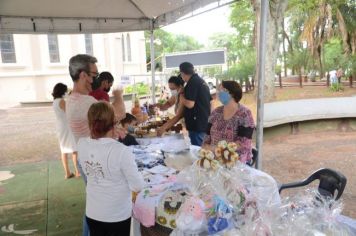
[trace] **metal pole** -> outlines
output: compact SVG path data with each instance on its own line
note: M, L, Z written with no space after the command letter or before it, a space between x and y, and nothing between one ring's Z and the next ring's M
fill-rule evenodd
M155 82L155 60L154 43L154 23L152 19L151 24L151 29L150 46L150 50L151 66L152 84L152 101L154 105L156 103Z
M262 165L263 143L263 128L264 106L264 92L265 70L265 65L266 43L266 30L267 18L269 2L268 0L261 0L260 33L259 41L258 70L258 85L257 108L257 131L256 144L258 152L258 159L256 165L257 169L262 169Z

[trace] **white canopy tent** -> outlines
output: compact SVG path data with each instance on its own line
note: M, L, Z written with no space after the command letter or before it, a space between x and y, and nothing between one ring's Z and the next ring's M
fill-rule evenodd
M232 3L237 0L178 0L78 0L0 0L0 29L2 33L71 33L97 33L120 32L147 30L152 30L178 21L185 18Z
M101 33L134 31L147 30L151 30L151 55L154 55L153 40L154 42L153 30L176 22L217 8L234 2L238 0L60 0L0 0L0 33L24 33L28 34L45 33L71 34L80 33ZM265 36L266 26L265 22L268 9L268 0L262 0L261 13L261 36L259 40L259 47L260 51L259 60L259 80L258 84L264 84L264 66ZM257 133L257 147L259 150L258 167L261 167L261 161L263 129L263 86L258 86L259 91L258 102ZM154 94L155 86L154 63L151 63L152 79L152 94Z

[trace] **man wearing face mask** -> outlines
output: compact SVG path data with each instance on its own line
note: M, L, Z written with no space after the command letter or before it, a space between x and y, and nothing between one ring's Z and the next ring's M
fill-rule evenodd
M252 157L252 137L255 126L251 111L246 107L239 103L242 97L242 90L240 85L235 81L223 81L218 90L218 98L223 105L215 109L212 113L209 118L208 130L204 140L203 147L213 150L218 143L220 141L224 140L228 142L235 142L238 147L237 152L239 155L241 162L245 163L250 161Z
M92 56L84 54L79 54L72 57L69 61L69 72L73 82L73 91L68 97L66 104L66 114L69 125L77 144L80 138L90 137L90 131L88 121L88 113L90 106L98 101L88 94L92 91L92 84L99 74L96 64L98 60ZM113 106L115 114L117 120L122 120L125 116L125 107L122 95L122 91L118 90L114 90L113 93L114 97ZM84 216L83 223L83 236L89 236L88 227ZM82 170L80 164L78 166L85 183L86 185L86 177Z
M66 105L67 117L70 127L77 142L82 137L89 137L90 133L87 116L88 111L90 106L98 100L88 95L92 90L92 83L99 76L98 70L96 65L97 59L89 55L83 54L79 54L72 57L69 62L69 71L74 84L72 93L70 94ZM113 105L116 117L119 121L125 117L125 108L122 95L122 91L118 90L113 91L114 98Z
M188 62L182 62L179 67L182 79L186 82L186 86L184 87L184 91L179 95L180 102L184 107L184 111L183 111L186 127L189 133L190 140L192 145L201 146L208 126L208 118L210 114L211 110L211 103L210 105L211 98L209 88L205 81L196 74L194 70L194 66Z
M171 76L168 81L168 85L170 90L171 90L171 96L168 100L168 101L163 104L157 104L158 108L162 111L164 111L168 109L174 105L174 110L176 114L177 112L179 101L179 92L183 91L184 85L184 80L180 77L182 76Z
M110 101L109 96L109 94L108 94L113 84L114 80L114 78L110 72L103 72L101 73L100 73L97 80L93 82L92 87L93 91L90 92L89 95L94 97L95 99L99 100L103 100L108 102Z

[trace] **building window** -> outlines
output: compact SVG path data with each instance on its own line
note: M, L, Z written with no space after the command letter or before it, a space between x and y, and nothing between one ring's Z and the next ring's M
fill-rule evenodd
M123 33L121 39L122 53L122 60L125 61L125 45L124 41L124 37Z
M0 47L1 53L2 63L16 63L16 57L14 41L13 36L12 34L1 34L0 37Z
M93 55L93 45L92 34L85 34L85 42L86 54L91 55Z
M60 57L58 43L58 36L55 34L49 34L48 37L48 42L49 54L50 62L52 63L56 63L60 62Z
M126 39L127 43L126 41L127 45L127 55L128 61L131 61L132 60L131 55L131 45L130 36L128 33Z

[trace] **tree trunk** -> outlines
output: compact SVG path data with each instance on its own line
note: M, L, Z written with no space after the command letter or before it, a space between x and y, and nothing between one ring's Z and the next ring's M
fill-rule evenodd
M328 88L330 85L330 75L328 71L327 73L327 83L326 84Z
M347 31L346 25L344 19L344 18L341 13L339 9L336 9L336 17L338 21L339 25L339 29L341 34L343 45L344 53L349 54L351 53L351 49L349 43L349 35Z
M319 64L319 70L320 78L323 78L324 74L322 61L321 54L321 46L319 46L317 51L317 55Z
M356 34L354 31L352 34L351 32L350 42L351 40L350 44L351 43L352 54L353 56L356 52Z
M279 50L279 40L278 33L281 26L282 21L283 17L288 1L286 0L276 0L269 2L269 11L267 17L267 22L266 43L265 41L266 49L266 54L268 58L265 62L265 97L264 95L265 101L270 101L274 98L274 94L275 66L277 61L277 57ZM261 0L251 0L255 12L257 29L257 37L256 37L258 43L260 33L260 20L261 4ZM256 68L258 68L258 59L257 61ZM257 48L257 58L259 53ZM258 76L258 70L256 74ZM256 76L256 82L258 79ZM259 45L257 42L256 45Z
M282 84L282 80L281 73L278 74L279 80L279 84L280 88L283 88Z
M300 68L299 67L298 72L300 85L301 89L303 87L303 83L302 72Z
M287 71L286 56L285 41L285 37L286 39L285 34L284 21L284 17L282 20L282 29L283 35L282 33L283 52L283 56L284 72L284 77L288 76L287 75ZM280 87L282 87L281 84L280 82Z

